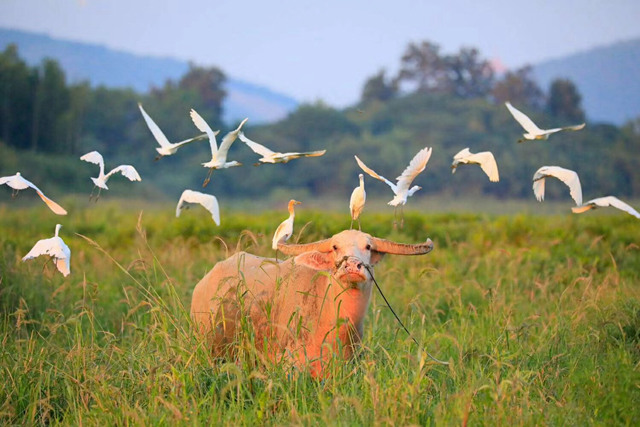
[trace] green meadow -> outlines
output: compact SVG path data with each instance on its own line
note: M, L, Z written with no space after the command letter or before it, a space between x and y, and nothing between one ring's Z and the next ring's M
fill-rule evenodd
M367 318L362 349L355 360L332 366L329 379L315 380L264 361L253 347L250 329L239 338L237 360L216 361L195 334L188 314L192 288L215 263L240 249L270 257L272 232L286 216L285 208L222 210L222 225L218 228L201 208L189 210L176 219L173 207L103 200L89 206L85 200L67 203L68 217L57 217L40 204L31 206L5 201L0 209L0 424L131 425L291 425L461 425L640 425L640 222L629 215L608 209L575 216L565 209L542 215L531 213L459 213L407 210L402 230L392 228L393 212L388 208L367 208L362 217L363 230L378 237L411 243L432 239L436 247L429 255L416 257L387 256L376 268L376 278L397 313L420 345L407 336L375 289ZM305 242L327 237L349 226L348 212L325 211L303 204L297 213L294 240ZM71 248L71 275L64 279L44 257L22 263L21 259L38 240L52 236L56 222L64 224L60 235ZM429 359L424 350L451 363L444 367Z

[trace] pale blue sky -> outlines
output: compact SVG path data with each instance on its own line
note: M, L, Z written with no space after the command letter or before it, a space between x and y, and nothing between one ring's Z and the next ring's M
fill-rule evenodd
M640 0L546 0L542 1L500 0L393 0L326 0L322 1L284 0L277 1L241 0L0 0L0 26L49 34L53 37L101 44L117 50L190 60L200 65L217 65L229 75L263 85L303 101L322 100L340 108L358 100L364 81L383 67L395 74L402 53L409 42L427 40L438 43L446 54L455 52L462 46L478 47L485 58L500 60L506 67L517 67L624 40L640 37Z

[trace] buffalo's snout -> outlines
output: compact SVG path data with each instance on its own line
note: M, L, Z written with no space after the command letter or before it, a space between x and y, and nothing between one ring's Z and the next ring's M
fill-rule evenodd
M344 257L338 271L340 277L349 282L362 282L367 280L366 266L364 262L360 259L356 257L352 256L347 256L349 257Z

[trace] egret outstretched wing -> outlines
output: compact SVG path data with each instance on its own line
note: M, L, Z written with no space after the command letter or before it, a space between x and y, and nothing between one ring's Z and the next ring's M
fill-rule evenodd
M583 205L571 208L574 213L581 213L593 209L600 207L607 207L611 206L623 211L635 217L640 219L640 213L632 207L614 196L605 196L607 197L596 198L584 203Z
M199 204L202 206L212 214L212 218L216 225L220 225L220 220L219 205L216 197L212 195L199 192L187 189L183 191L176 208L176 217L179 217L182 209L184 208L186 204Z
M159 127L146 112L142 107L141 103L138 103L139 108L146 123L152 134L160 146L165 147L170 147L171 143Z
M260 155L266 158L277 154L263 145L251 140L241 131L238 135L239 139L246 144L251 150Z
M120 173L131 181L141 181L141 178L137 171L133 166L129 165L121 165L111 170L108 174L105 175L105 181L111 176L116 173Z
M416 176L424 170L428 161L429 161L432 151L432 147L427 147L420 150L414 157L401 175L396 178L398 191L404 189L408 190Z
M301 152L287 152L282 154L282 157L288 160L304 157L318 157L324 155L326 152L326 150L315 150L317 151Z
M579 178L576 172L571 170L555 166L543 166L536 171L533 177L533 191L538 201L544 200L545 186L545 177L553 177L559 179L569 187L571 196L578 206L582 205L582 192Z
M535 134L542 134L544 131L537 126L529 117L522 112L511 105L510 102L506 102L505 104L508 109L512 115L516 120L528 133Z
M81 160L95 164L99 165L100 169L100 175L104 174L104 160L102 155L97 151L92 151L80 157Z
M246 117L239 125L236 129L227 133L223 138L221 142L218 154L220 158L226 158L228 151L240 132L243 126L248 120Z
M215 156L218 154L218 148L216 139L217 131L215 132L211 129L207 122L193 109L190 110L190 116L194 124L201 132L205 132L209 138L212 155Z
M386 184L390 186L392 190L393 190L395 194L397 189L396 185L384 177L380 175L373 170L366 166L357 156L358 155L354 155L356 161L362 170L372 177L386 183Z

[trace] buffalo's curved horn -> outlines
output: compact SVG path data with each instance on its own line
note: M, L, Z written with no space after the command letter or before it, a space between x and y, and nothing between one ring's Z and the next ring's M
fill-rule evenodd
M312 251L327 252L331 251L330 239L325 239L319 241L303 244L288 244L284 242L278 243L278 250L286 255L298 255L303 253Z
M414 244L406 244L394 242L388 240L372 237L371 239L375 250L382 253L402 255L420 255L429 253L433 249L434 245L429 237L424 243Z

